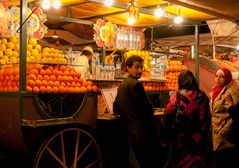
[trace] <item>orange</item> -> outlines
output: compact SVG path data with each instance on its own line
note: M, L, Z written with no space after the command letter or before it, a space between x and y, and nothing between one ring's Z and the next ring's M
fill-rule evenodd
M36 69L31 69L30 68L29 73L32 74L38 75L38 70Z
M80 89L81 94L82 93L86 93L87 92L87 88L85 86L81 86Z
M54 93L57 93L58 91L58 89L55 85L52 89L53 94Z
M58 87L60 86L60 82L59 81L55 81L54 84L57 88Z
M40 70L40 75L44 76L45 74L45 70L43 69Z
M50 86L54 86L54 82L51 80L49 81L48 82L49 87Z
M36 81L35 79L35 85L37 86L41 86L42 83L41 80L37 79Z
M47 94L48 93L52 93L52 87L51 86L47 86L46 89Z
M51 79L50 78L48 75L44 75L43 78L43 79L47 81Z
M58 76L59 72L58 74L58 70L54 69L52 71L52 75Z
M32 92L32 87L28 86L26 86L26 91L28 92Z
M41 84L43 85L41 86L47 86L48 84L47 80L42 80Z
M35 86L35 82L34 81L30 79L31 80L27 80L27 85L33 87Z
M47 69L49 69L51 71L54 69L53 66L48 66Z
M64 79L63 78L60 74L59 77L58 75L56 80L60 82Z
M91 81L86 81L87 85L89 86L93 86L93 82Z
M80 87L76 86L78 87L75 87L75 91L76 93L80 93L81 92Z
M10 75L10 78L9 78L11 81L15 80L15 76L14 75Z
M37 78L35 74L29 74L28 76L28 80L29 79L35 80Z
M66 92L65 91L65 87L64 86L60 86L59 88L59 92L62 93Z
M43 76L41 75L37 75L37 77L36 78L40 80L44 79L43 78Z
M56 76L54 75L50 75L50 80L55 81L56 80Z
M93 87L89 85L86 87L88 92L89 92L93 91Z
M45 93L46 91L46 87L44 86L40 86L40 91L41 93Z
M69 76L69 71L67 70L65 70L63 74L66 76Z
M59 67L59 70L63 72L67 69L66 66L62 65Z
M93 92L97 92L98 91L98 87L95 85L93 85L92 88Z
M66 86L65 82L61 82L60 85L64 87Z
M87 81L83 81L82 83L82 87L83 86L87 87L88 83L87 85Z
M51 74L51 70L50 69L46 69L45 72L45 74L50 76Z
M33 92L36 93L38 93L40 90L38 86L34 86L33 88Z

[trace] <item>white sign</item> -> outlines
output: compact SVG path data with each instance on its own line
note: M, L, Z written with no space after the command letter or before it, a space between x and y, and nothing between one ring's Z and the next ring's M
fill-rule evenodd
M117 88L119 87L114 86L116 87L108 88L101 88L101 93L103 97L107 107L109 114L114 114L113 111L113 103L117 94Z

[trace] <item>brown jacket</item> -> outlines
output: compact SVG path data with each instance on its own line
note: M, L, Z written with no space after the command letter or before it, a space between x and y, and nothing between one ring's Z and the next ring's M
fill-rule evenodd
M233 100L234 98L234 101L238 101L238 98L235 97L236 93L229 85L223 88L223 89L215 99L213 103L211 98L210 103L210 109L212 117L211 121L212 123L212 132L213 150L215 151L226 148L233 147L234 147L234 143L230 141L230 139L232 132L232 123L233 121L231 115L236 112ZM212 91L209 96L212 97Z

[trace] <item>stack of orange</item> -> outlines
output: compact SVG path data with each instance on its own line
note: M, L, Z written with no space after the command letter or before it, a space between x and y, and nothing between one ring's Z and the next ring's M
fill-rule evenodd
M19 91L19 66L17 65L9 65L7 66L3 67L5 68L0 69L0 92L15 92Z
M91 81L87 81L81 78L81 74L75 71L75 69L68 67L64 65L58 66L60 65L52 65L44 66L40 64L27 64L26 90L27 92L42 93L62 93L75 92L79 93L92 92L97 92L98 90L97 86ZM19 91L19 66L15 65L10 65L12 66L7 66L1 69L0 70L0 92L15 92Z
M168 67L166 76L167 82L166 81L167 89L168 90L177 90L178 88L178 76L180 72L180 71L185 70L188 68L184 65L182 63L180 60L172 60L168 62Z

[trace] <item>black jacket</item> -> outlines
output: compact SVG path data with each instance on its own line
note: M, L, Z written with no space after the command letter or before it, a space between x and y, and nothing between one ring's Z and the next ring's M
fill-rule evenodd
M131 78L125 78L122 82L118 89L117 95L114 104L114 112L120 115L122 126L123 133L126 140L129 144L148 143L155 139L155 131L153 115L153 108L146 95L142 84L139 80Z

